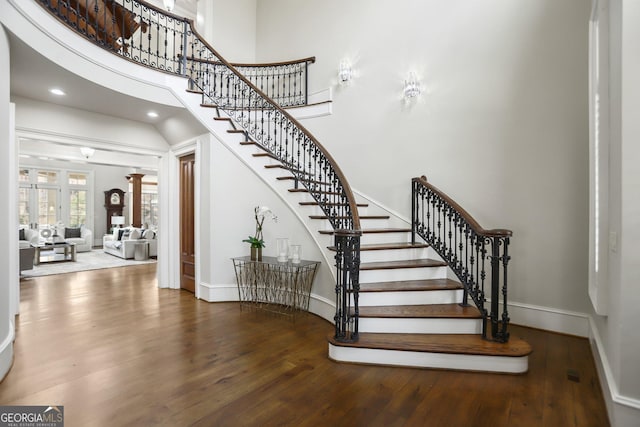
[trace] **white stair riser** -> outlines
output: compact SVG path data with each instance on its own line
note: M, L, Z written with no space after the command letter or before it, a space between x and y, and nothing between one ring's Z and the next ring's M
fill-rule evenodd
M431 267L429 268L406 268L382 270L361 270L359 278L360 283L368 283L388 281L411 280L420 280L446 278L447 271L445 267Z
M411 240L411 232L394 232L392 233L363 233L361 239L361 244L372 244L389 243L406 242ZM380 226L375 228L381 228Z
M457 318L453 319L449 318L365 318L359 318L359 332L384 333L414 333L437 334L480 334L482 326L482 319Z
M377 250L361 250L360 255L361 259L361 263L371 262L394 261L419 259L432 258L434 257L429 255L434 251L429 251L429 248L414 248L410 249Z
M454 354L373 349L335 346L329 343L329 358L336 361L367 364L401 366L427 368L445 369L508 373L525 373L528 369L528 357L508 357Z
M463 290L440 290L436 291L413 291L391 292L359 292L359 307L370 306L384 306L407 305L444 304L449 304L460 303L462 300Z

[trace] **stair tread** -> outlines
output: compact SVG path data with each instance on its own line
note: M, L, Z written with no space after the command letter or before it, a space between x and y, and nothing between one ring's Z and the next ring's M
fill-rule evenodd
M361 220L365 219L369 220L380 219L380 220L389 219L389 216L383 215L361 215L359 217ZM309 215L309 219L325 220L329 219L327 215ZM343 216L337 216L337 218L347 218L349 217Z
M369 244L365 244L360 246L360 251L390 250L407 249L415 249L426 248L430 246L425 243L398 242L399 243L391 243ZM328 249L332 251L336 250L336 246L329 246Z
M453 304L433 304L411 305L389 306L363 306L359 307L359 317L362 318L424 318L465 318L478 319L482 318L478 309L474 306L463 306L455 303Z
M360 283L360 292L388 292L411 291L453 290L462 289L462 285L458 282L450 279L427 279L423 280L395 281L364 283Z
M264 152L257 153L253 153L252 156L253 157L267 157L277 160L279 159L274 155L268 152L264 151Z
M302 201L304 202L299 202L299 205L304 206L319 206L319 203L315 201ZM332 206L347 206L346 204L337 202L331 202L329 203L325 203L325 205ZM357 203L357 207L368 207L369 205L365 203Z
M319 190L321 191L315 191L313 192L317 194L336 195L341 195L344 193L332 191ZM306 188L294 188L292 189L288 189L288 192L295 193L310 193L310 191Z
M321 181L306 179L299 179L298 177L298 181L302 183L308 183L327 186L328 185L332 185L332 183L325 182ZM277 177L276 179L280 181L289 180L296 180L296 177L289 175L291 176L285 176Z
M403 268L423 268L447 266L447 263L442 261L424 258L424 259L389 261L374 262L362 263L360 266L360 271L367 270L398 269Z
M511 336L507 343L501 343L483 339L480 335L472 334L399 334L377 333L360 333L358 342L348 343L337 342L333 336L329 336L328 341L335 346L359 348L440 353L511 357L523 357L531 354L532 348L527 342L517 337Z
M374 228L372 229L365 229L361 230L363 234L368 234L389 233L398 233L403 232L401 233L412 232L411 228ZM322 234L334 234L334 230L320 230L319 233Z

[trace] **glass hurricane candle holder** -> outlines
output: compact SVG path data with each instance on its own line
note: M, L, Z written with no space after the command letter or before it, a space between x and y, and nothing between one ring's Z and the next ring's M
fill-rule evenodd
M290 246L291 262L294 263L300 263L301 257L301 246L299 245L292 245Z
M288 261L289 249L289 242L288 238L278 238L277 241L277 258L278 262L286 262Z

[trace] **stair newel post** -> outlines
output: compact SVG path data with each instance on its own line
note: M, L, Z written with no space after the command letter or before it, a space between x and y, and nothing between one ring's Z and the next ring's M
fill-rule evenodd
M418 218L418 213L417 211L418 207L418 203L417 199L418 195L418 186L414 179L412 182L412 199L411 197L412 203L411 209L412 215L412 219L411 230L412 228L411 237L411 243L415 245L416 239L416 229Z
M502 259L503 265L503 283L502 288L503 306L503 310L501 318L502 322L502 325L499 338L501 342L507 342L509 338L509 334L507 330L508 326L510 320L507 307L507 272L508 264L510 260L510 256L508 254L508 248L510 241L509 237L505 237L502 241L504 246Z
M305 80L304 87L304 104L307 105L308 103L308 63L309 62L305 61L304 66L304 82ZM303 90L302 87L301 90Z
M186 75L187 65L187 55L188 33L189 23L187 20L183 20L182 43L180 48L182 53L180 61L180 67L179 74Z
M336 295L336 313L334 317L335 329L335 339L338 341L345 341L346 336L347 324L346 312L347 310L347 302L346 297L348 296L344 285L346 278L346 271L344 263L344 241L345 237L336 233L334 238L336 249L335 262L336 260L336 285L335 289Z
M491 240L492 244L491 263L491 311L490 315L491 323L491 333L492 339L497 339L499 330L499 318L498 311L499 313L500 277L500 249L501 241L500 237L493 237Z
M360 232L351 230L335 230L335 236L337 277L336 290L335 340L343 342L356 342L358 339L358 333L359 311L358 304L359 296Z

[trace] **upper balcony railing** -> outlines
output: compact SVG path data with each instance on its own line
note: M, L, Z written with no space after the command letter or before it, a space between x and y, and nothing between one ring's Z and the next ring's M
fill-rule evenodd
M277 103L282 107L302 106L308 104L308 93L307 89L308 85L308 65L315 62L315 57L311 57L298 60L274 63L252 64L245 64L231 63L235 68L239 72L261 91ZM205 60L201 60L197 58L187 58L187 61L201 62L204 64L214 66L224 66L223 64L213 61L209 63ZM191 69L205 70L210 67L205 66L193 67Z
M336 291L336 339L354 341L358 336L358 314L360 223L354 196L344 175L333 158L314 136L278 104L294 105L306 99L306 66L313 61L309 58L298 61L300 68L291 63L270 64L266 67L240 65L238 69L224 59L197 33L192 21L167 12L140 0L36 0L56 16L97 45L136 63L166 72L188 77L190 88L202 92L203 104L212 104L232 118L245 134L282 163L307 190L328 218L335 234L337 276Z

